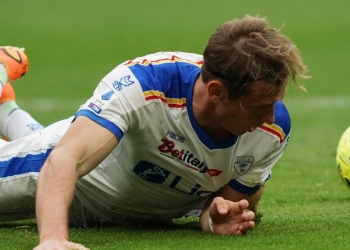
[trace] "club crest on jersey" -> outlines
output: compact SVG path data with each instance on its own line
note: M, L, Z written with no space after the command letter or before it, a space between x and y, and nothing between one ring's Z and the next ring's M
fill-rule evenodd
M252 156L239 156L235 158L237 159L236 160L234 164L234 167L237 173L241 175L245 174L250 168L252 166L254 159L254 157Z
M130 75L123 77L118 81L113 82L112 84L115 89L119 91L122 90L123 85L125 87L126 87L136 82L133 82L135 81L130 80Z
M110 99L114 93L114 91L110 91L106 93L101 96L101 99L104 100L110 100Z

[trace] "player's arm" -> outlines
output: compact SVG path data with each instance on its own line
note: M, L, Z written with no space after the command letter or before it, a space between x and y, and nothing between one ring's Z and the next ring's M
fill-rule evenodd
M82 246L68 241L68 211L72 201L77 180L88 173L98 165L117 145L117 138L109 131L86 117L79 116L71 125L56 147L51 153L44 165L39 175L36 202L37 221L40 240L40 245L35 249L60 249L65 246L68 249L86 249Z
M207 200L205 207L200 217L200 222L202 230L206 232L211 232L212 230L217 234L228 234L239 235L244 234L255 226L254 219L258 204L263 192L263 186L261 186L257 192L251 195L248 195L237 192L228 185L226 185Z

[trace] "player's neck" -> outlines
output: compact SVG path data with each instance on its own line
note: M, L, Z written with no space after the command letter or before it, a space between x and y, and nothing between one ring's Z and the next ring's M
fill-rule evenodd
M194 87L192 107L193 109L193 114L195 119L198 124L206 133L210 137L215 140L220 140L230 138L232 134L215 123L215 118L211 115L214 113L215 105L209 101L206 85L202 80L200 75L196 82Z

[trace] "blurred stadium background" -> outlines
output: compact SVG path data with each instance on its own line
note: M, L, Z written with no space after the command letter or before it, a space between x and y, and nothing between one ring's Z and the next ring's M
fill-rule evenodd
M157 51L174 50L201 53L210 34L220 23L235 18L240 18L247 14L267 17L273 26L280 27L285 23L284 33L291 37L300 49L313 78L305 83L310 93L306 95L292 87L290 91L293 96L344 96L348 95L348 65L347 60L350 50L349 14L346 1L337 1L333 3L324 3L314 0L279 1L275 0L257 1L220 0L216 1L183 0L171 1L154 0L146 1L86 0L82 1L2 0L0 4L1 12L0 20L1 28L1 44L25 47L30 60L30 70L27 76L15 84L18 100L40 120L47 124L73 114L80 102L88 97L101 78L115 66L125 60ZM54 106L60 102L61 107Z

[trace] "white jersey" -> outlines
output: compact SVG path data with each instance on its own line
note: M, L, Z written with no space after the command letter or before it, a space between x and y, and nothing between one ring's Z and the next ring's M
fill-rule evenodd
M128 61L118 66L101 81L91 98L81 107L76 116L86 116L108 129L118 138L119 144L111 154L93 171L78 182L78 195L90 209L109 217L116 213L138 216L142 215L149 216L155 215L170 218L181 216L203 201L211 194L227 184L237 191L246 194L251 194L270 177L272 167L282 154L290 131L290 120L286 109L280 101L276 105L276 122L272 125L265 124L253 132L223 140L212 140L199 126L193 116L192 99L194 84L199 75L203 58L198 54L162 52Z
M73 205L80 204L99 219L110 221L119 220L121 215L139 218L163 218L167 219L180 217L195 208L200 208L202 203L214 192L227 184L236 191L245 194L252 194L270 177L272 167L281 156L287 143L290 131L290 119L287 111L282 102L277 102L275 108L275 123L271 125L264 124L253 132L223 140L213 140L203 131L194 118L192 107L192 98L194 84L199 75L203 59L201 55L178 52L161 52L126 62L118 66L102 79L91 98L81 107L75 116L85 116L111 131L119 141L118 146L90 173L78 180ZM71 118L57 123L43 130L39 136L34 136L13 142L11 151L4 147L0 154L0 190L6 190L13 182L18 188L18 181L23 181L23 176L31 176L35 179L45 159L69 125ZM16 145L22 145L22 152L17 154ZM9 167L21 163L21 167ZM11 190L9 200L14 198ZM32 163L26 163L26 159L30 159ZM31 192L33 197L33 188L28 188ZM8 161L12 157L15 161Z

